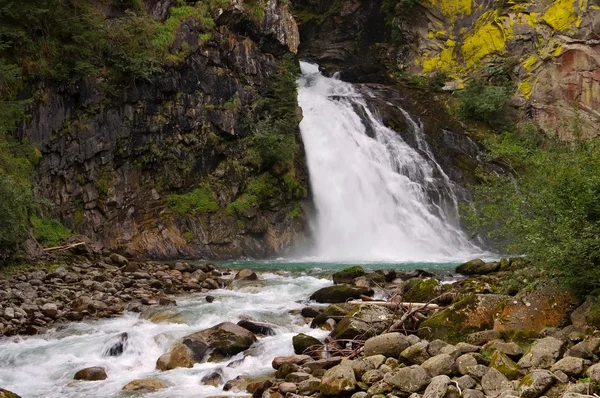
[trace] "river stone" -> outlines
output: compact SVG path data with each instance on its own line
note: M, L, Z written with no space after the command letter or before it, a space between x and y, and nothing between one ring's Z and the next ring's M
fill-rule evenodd
M0 398L21 398L20 396L10 391L0 388Z
M162 389L167 388L167 385L163 382L157 379L138 379L140 380L135 380L129 383L123 387L123 391L130 392L143 393L147 393L155 391Z
M550 368L562 354L566 343L562 340L557 339L553 337L545 337L545 338L537 340L525 355L521 358L517 364L522 369Z
M275 357L272 362L272 367L277 370L283 365L287 363L295 364L297 365L301 365L307 362L311 362L314 360L310 356L306 355L292 355L294 356L289 356Z
M332 367L340 364L342 360L342 357L329 357L331 358L322 359L314 361L306 362L302 366L309 369L312 374L315 370L322 369L326 370L332 368Z
M432 378L430 383L427 387L424 393L423 398L443 398L446 394L450 380L448 376L444 375L440 375Z
M58 313L58 309L57 304L53 303L45 303L41 308L42 313L46 316L53 319L57 317Z
M365 275L365 272L363 268L359 266L352 266L354 267L347 268L339 272L335 272L332 276L334 284L348 284L352 283L355 278L360 277Z
M500 351L495 351L491 359L489 367L496 369L506 376L510 380L515 380L521 378L521 373L519 368L515 362L510 359L507 355Z
M328 319L332 318L335 319L341 319L347 314L347 310L341 305L333 304L328 306L325 310L318 314L312 321L310 327L315 328L320 327L326 323Z
M217 387L224 382L223 378L223 374L219 371L215 371L203 377L201 381L202 384Z
M490 352L499 351L512 358L516 358L521 357L524 353L520 346L513 342L508 343L501 340L492 340L484 345L482 349Z
M551 372L561 371L570 376L575 377L579 376L583 372L584 366L584 361L582 358L570 357L564 357L564 358L555 363L551 368Z
M286 375L285 380L285 381L295 383L299 383L305 380L307 380L312 376L306 372L302 372L298 371L300 372L292 372Z
M224 322L213 327L187 336L183 339L182 343L190 349L193 357L196 362L201 362L204 360L211 362L222 360L237 354L249 348L256 341L256 337L250 331L230 322Z
M108 347L104 350L103 356L111 356L115 357L119 356L123 353L125 345L129 337L127 332L123 332L118 335L111 338L108 343Z
M416 392L420 391L428 385L431 379L426 370L417 364L412 366L398 369L384 375L384 381L387 383L400 390L408 392Z
M492 262L486 263L480 259L475 259L460 265L456 267L456 272L465 275L481 275L490 273L498 271L500 268L500 262Z
M114 253L110 255L110 260L115 264L119 266L124 266L128 264L129 262L125 257L116 253Z
M475 332L468 335L467 338L468 342L475 345L483 345L493 340L496 340L500 338L500 332L497 330L485 330L483 331Z
M415 364L419 365L421 364L430 358L430 356L427 351L429 343L426 341L422 341L410 346L400 353L400 359L404 362L410 364Z
M298 393L302 395L311 395L319 391L320 391L320 387L321 381L319 378L314 377L310 377L310 378L299 383L298 384Z
M317 339L311 336L301 333L292 338L293 347L296 354L306 354L310 355L312 353L319 354L320 349L323 345L323 343Z
M390 385L382 381L379 381L369 387L367 391L367 395L371 397L375 396L376 397L380 397L392 392L394 388Z
M461 355L469 353L475 353L480 351L481 347L476 345L463 342L460 342L455 346L459 354Z
M388 309L380 306L369 304L362 304L353 308L344 319L337 324L330 336L334 339L353 339L359 336L366 338L380 334L390 326L394 318L394 313Z
M263 335L268 336L272 336L276 334L274 329L278 326L272 324L252 321L248 320L241 320L236 324L246 329L255 334Z
M186 346L182 344L178 344L169 352L164 354L157 359L156 368L163 371L170 370L181 367L186 368L192 368L195 362L194 356L191 350Z
M296 384L291 382L283 382L278 385L279 392L283 394L290 393L294 393L296 392L298 388Z
M474 388L475 387L477 383L476 382L471 376L465 375L454 380L460 389L465 390L463 389L467 389Z
M328 370L327 370L321 380L320 391L323 395L335 396L349 393L355 390L356 386L356 380L354 372L351 367L344 365L338 365Z
M374 369L372 369L367 371L362 375L361 380L363 382L369 385L371 385L383 379L383 374L380 370Z
M258 280L258 278L257 274L253 271L249 269L245 269L241 270L236 274L235 279L240 280Z
M429 359L420 365L428 372L431 377L434 377L440 375L451 375L456 373L456 364L454 358L447 354L440 354Z
M364 352L365 356L368 356L380 354L389 357L398 358L401 352L410 346L410 343L404 335L400 333L386 333L384 334L372 337L367 340L364 345Z
M543 370L536 370L523 377L518 386L517 390L519 393L521 398L538 398L552 386L555 380L554 376L549 371Z
M361 391L359 392L357 392L352 395L351 398L368 398L369 396L367 392Z
M107 376L105 368L101 367L88 367L90 368L85 368L77 372L74 377L75 380L80 380L93 381L106 380Z
M495 397L506 391L512 391L513 387L512 383L501 373L497 369L489 368L485 375L481 379L481 386L486 395Z
M468 368L477 365L477 362L473 355L469 354L464 354L457 358L456 362L459 373L463 375L468 375L469 373Z
M599 364L595 364L588 368L586 372L592 382L599 383L600 383L600 362Z
M463 390L463 392L462 397L465 398L485 398L485 397L484 393L478 390L470 389L465 389L467 390Z
M350 299L358 299L362 296L372 296L374 293L372 289L354 287L344 284L342 285L337 285L325 287L318 290L311 295L309 299L321 303L343 303Z

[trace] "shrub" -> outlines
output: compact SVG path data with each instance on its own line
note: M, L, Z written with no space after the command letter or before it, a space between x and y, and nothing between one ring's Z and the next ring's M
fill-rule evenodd
M217 211L219 206L210 187L206 184L202 184L202 185L189 193L181 194L174 194L167 197L167 204L180 215L183 216L187 214L194 214L209 213Z
M474 81L467 85L464 90L457 93L459 101L459 111L462 116L469 119L483 122L489 124L493 124L503 112L506 103L512 94L510 89L504 86L491 86L483 84L481 81Z
M16 245L25 237L27 230L27 226L28 214L32 196L31 189L28 184L20 182L10 175L0 174L0 253L2 249L14 251Z
M571 144L546 142L541 145L523 134L506 134L490 144L492 157L510 166L512 174L481 173L482 185L475 187L475 206L466 212L466 219L475 230L493 240L500 250L516 254L525 254L540 265L561 276L576 289L586 290L600 286L600 144L597 140Z
M70 237L72 234L71 230L70 230L57 220L40 218L32 216L30 220L34 230L34 234L35 238L40 244L44 244L50 246L57 246L62 241Z

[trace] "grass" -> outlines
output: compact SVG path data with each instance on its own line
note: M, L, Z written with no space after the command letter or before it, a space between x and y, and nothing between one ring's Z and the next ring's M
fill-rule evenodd
M215 198L214 194L207 184L201 184L201 186L190 192L183 194L172 194L167 197L167 202L168 206L181 216L188 214L196 214L211 213L217 211L219 207L219 205Z
M50 219L39 218L33 215L30 219L32 225L34 229L34 234L35 238L39 243L50 246L57 246L63 241L67 239L72 235L72 231L56 220Z

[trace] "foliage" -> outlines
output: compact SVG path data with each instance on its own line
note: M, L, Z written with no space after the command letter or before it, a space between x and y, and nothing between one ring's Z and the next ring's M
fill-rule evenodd
M577 289L600 287L600 143L596 140L568 144L556 142L541 142L528 130L524 133L505 134L489 144L491 158L506 165L512 170L512 174L481 173L482 184L475 188L475 206L466 212L466 219L474 230L492 239L500 249L510 253L525 254L540 265L557 274Z
M0 172L0 225L3 225L0 229L0 261L3 256L1 252L12 252L26 235L27 227L28 214L32 198L31 188L29 184L21 182L12 176Z
M494 124L500 117L508 100L512 94L511 90L505 86L501 86L487 85L477 79L468 84L465 89L457 93L459 100L459 111L462 116L468 119L479 121L489 124Z
M218 210L219 205L214 196L214 194L207 184L201 184L199 187L192 191L184 194L174 194L167 197L167 204L180 215L183 216L187 214L197 214L214 212Z
M113 6L121 10L139 10L143 9L144 5L142 1L143 0L113 0Z
M405 45L407 41L407 33L409 30L410 19L418 2L417 0L383 0L382 3L381 10L384 16L386 24L389 29L390 42L397 45Z
M57 246L62 241L70 237L72 233L70 230L58 221L53 219L49 219L39 218L33 215L30 220L34 230L35 239L40 243L50 246Z
M229 204L226 209L226 212L231 215L242 216L250 209L255 207L265 200L279 193L278 180L269 173L264 173L257 177L250 180L244 190L244 193L234 201Z

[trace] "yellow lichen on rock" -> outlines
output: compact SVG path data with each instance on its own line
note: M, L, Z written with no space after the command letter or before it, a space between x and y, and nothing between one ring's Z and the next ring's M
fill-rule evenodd
M575 8L575 2L579 0L555 0L553 5L545 12L542 18L544 22L557 31L563 31L575 27L576 23L578 20L578 14Z
M454 59L454 47L448 47L443 50L436 56L429 58L427 53L423 58L423 73L429 73L435 70L447 71L448 72L452 70L453 66L456 62Z
M437 9L453 23L459 16L466 15L470 15L472 11L473 5L472 0L427 0L433 7Z
M532 70L537 62L538 60L538 56L536 55L531 55L523 64L523 66L528 72Z
M505 28L502 19L499 18L488 22L477 28L468 36L464 40L462 48L462 54L467 67L474 67L485 57L492 54L504 52L507 40L511 34L511 27ZM479 19L484 20L483 17Z
M527 79L521 82L518 87L518 93L524 97L524 98L529 99L533 93L534 88L537 83L538 78L533 78L535 79Z

